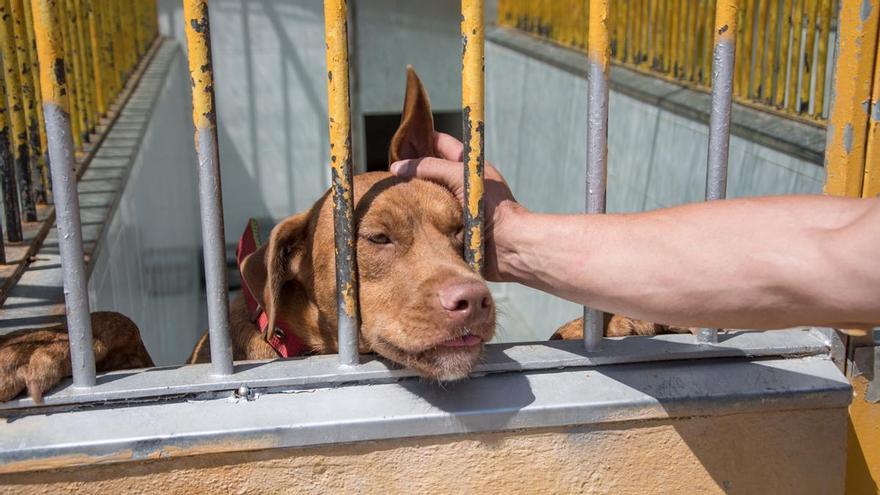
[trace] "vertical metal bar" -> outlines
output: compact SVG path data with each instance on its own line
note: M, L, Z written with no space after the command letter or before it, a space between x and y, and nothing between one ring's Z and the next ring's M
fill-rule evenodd
M232 346L230 335L228 294L220 167L216 129L216 115L213 85L213 75L208 5L206 0L183 0L183 7L193 99L193 120L195 128L195 143L199 161L199 198L203 240L211 358L214 373L218 375L228 375L234 372Z
M483 229L484 211L483 206L484 182L484 5L482 0L461 0L462 74L462 99L464 154L464 190L465 194L464 227L465 260L475 272L481 273L484 265L484 248Z
M324 9L328 90L328 107L332 190L334 219L338 344L340 364L344 366L356 365L359 361L358 348L358 334L359 326L357 274L352 175L351 125L349 83L348 35L347 24L348 17L346 0L324 0Z
M31 71L30 53L28 49L28 41L23 0L11 0L9 5L12 18L15 47L18 65L17 69L21 90L22 115L24 120L25 140L27 144L28 166L28 172L33 188L35 202L46 203L46 190L42 181L42 170L39 126L36 111L36 99L34 91L33 77Z
M870 100L876 50L878 50L878 33L880 21L880 0L867 0L863 2L841 2L838 20L837 55L837 66L834 73L830 119L827 128L825 163L826 174L825 193L831 195L860 197L862 193L867 153L866 138L870 118L864 104Z
M55 198L58 237L62 266L73 381L74 387L90 387L95 385L95 366L90 315L76 179L74 168L74 153L68 109L68 96L64 65L65 53L61 41L58 14L53 0L33 0L33 15L39 60L44 61L40 66L41 85Z
M586 213L591 214L605 213L606 199L608 109L610 52L607 20L609 0L593 0L591 4L588 35L588 75L589 79L588 110L588 148L586 182ZM601 344L603 333L603 312L584 307L584 345L587 350L597 350Z
M46 192L46 203L52 203L51 186L51 182L49 176L48 144L45 129L39 71L39 67L33 23L32 10L30 0L24 0L23 6L25 21L26 33L28 40L28 45L29 59L31 66L31 77L34 90L35 104L35 110L37 118L37 129L39 136L39 146L41 151L41 155L34 158L39 161L39 167L42 174L40 179Z
M7 233L7 239L11 242L19 242L23 240L17 184L15 176L14 161L10 148L10 134L12 130L9 121L9 112L7 111L5 81L0 75L0 185L2 188L4 209ZM0 52L0 74L4 71L4 60ZM2 244L2 237L0 237L0 244Z
M91 76L93 79L95 87L96 107L97 119L106 112L108 108L106 92L106 88L103 79L101 62L102 56L102 51L100 41L100 30L99 12L95 7L93 0L86 0L85 6L91 49Z
M714 46L712 80L712 104L709 129L709 144L707 166L706 200L717 200L726 198L728 160L730 136L730 126L736 42L737 0L719 0L716 4L716 14L714 26ZM699 342L717 343L717 329L701 329L698 335Z
M880 47L875 47L875 56L874 73L872 87L872 93L869 104L869 118L867 132L866 157L862 196L866 198L880 197ZM876 367L880 363L875 363Z
M26 220L31 222L37 220L30 170L30 152L25 121L23 100L22 96L19 72L18 58L15 47L13 18L10 7L10 0L0 0L0 42L4 64L4 74L6 86L9 120L12 129L11 144L18 184L20 206Z

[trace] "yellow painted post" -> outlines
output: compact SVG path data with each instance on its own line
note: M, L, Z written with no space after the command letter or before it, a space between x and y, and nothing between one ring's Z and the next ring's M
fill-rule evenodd
M87 45L86 41L87 33L81 7L80 0L67 0L69 13L73 29L71 42L75 44L76 63L79 68L79 87L81 91L82 111L82 126L83 140L86 142L90 141L90 135L94 127L95 117L93 87L93 80L89 75L91 66L87 52Z
M102 63L102 49L100 41L99 20L99 11L95 10L94 0L85 0L84 8L88 27L88 32L91 48L90 52L91 76L95 86L96 124L101 116L107 112L108 106Z
M2 44L2 52L9 116L12 133L12 149L17 175L20 202L22 211L27 221L37 221L30 170L30 151L27 136L27 130L18 59L16 48L14 23L9 0L2 0L0 11L0 44Z
M225 237L223 217L219 155L216 125L217 118L213 86L214 85L208 5L207 0L183 0L183 9L188 52L189 71L192 83L192 116L195 129L194 140L198 158L200 218L201 216L206 286L206 297L208 309L211 362L214 374L221 376L230 375L234 371L231 339L230 335L228 291L226 272ZM274 329L274 321L269 328Z
M868 114L865 103L871 100L871 88L874 77L874 66L877 51L878 21L880 17L880 0L865 0L865 2L846 1L841 3L839 18L838 49L837 66L834 74L833 89L834 96L828 126L825 160L826 176L825 193L831 195L857 197L862 196L866 156L866 139L868 132ZM862 6L868 1L868 9Z
M357 273L353 187L352 181L351 117L349 78L348 33L347 27L348 13L346 0L324 0L324 6L329 124L331 171L336 257L336 294L337 304L338 350L341 365L355 365L359 363L358 346L358 332L359 326Z
M59 14L64 11L55 8L56 2L52 0L33 0L32 7L39 60L48 62L40 65L41 88L46 124L56 210L56 226L62 269L65 300L65 309L69 338L70 358L74 388L85 388L94 386L96 381L91 322L83 248L76 174L74 170L74 155L69 121L67 79L64 67L65 51L60 38Z
M78 84L79 82L74 62L76 58L75 49L72 40L73 40L70 17L67 11L66 0L58 0L57 3L52 3L53 8L58 9L59 17L59 25L61 41L65 51L66 56L64 61L65 69L67 90L69 93L69 105L71 132L73 133L74 148L82 148L82 134L81 115L82 109L78 94L79 90Z
M777 50L777 19L781 13L779 11L779 4L778 0L769 0L765 28L765 35L767 39L767 45L764 52L762 62L761 101L768 104L772 104L774 95L773 80L775 73Z
M13 155L10 148L11 144L10 135L12 131L9 119L9 114L6 104L7 98L4 77L0 77L0 189L2 189L7 239L10 242L19 242L23 240L18 193L18 187L16 181ZM0 71L5 72L2 57L0 55ZM0 244L4 241L0 235Z
M683 67L685 44L686 37L685 28L685 22L686 18L685 11L687 7L687 0L675 0L675 18L676 23L673 32L673 40L674 60L672 68L674 77L679 78L683 77Z
M829 47L829 37L831 18L833 14L833 0L821 0L820 17L819 23L820 29L819 33L820 39L817 72L817 87L815 96L816 100L813 116L817 118L822 117L826 104L825 98L826 82L826 73L831 56L833 52L833 47Z
M800 95L800 107L797 109L798 113L805 113L808 109L808 104L812 96L812 90L814 90L816 81L813 78L816 68L814 60L816 33L816 23L818 15L818 0L807 0L806 5L806 12L807 16L806 23L806 37L804 54L803 58L804 64Z
M39 66L33 22L32 11L30 0L23 0L23 7L26 31L28 42L28 55L31 68L31 77L34 91L35 111L37 118L37 131L39 135L39 143L41 154L36 157L41 175L40 179L46 194L45 201L51 204L51 182L49 176L49 171L47 138L45 130L45 121L43 111L39 72Z
M875 197L880 196L880 46L875 46L875 53L874 74L872 86L872 94L868 108L869 117L867 133L866 158L862 197Z
M659 0L648 0L648 17L646 20L646 33L647 55L646 64L647 68L655 69L658 67L660 42L661 21L659 19Z
M40 141L39 121L36 109L38 102L35 94L26 25L23 0L11 0L9 4L12 20L14 40L17 60L17 68L21 91L22 114L26 136L29 171L33 188L35 202L45 204L47 200L47 192L42 179L43 174L41 158L43 154Z
M773 78L773 85L771 99L771 104L778 107L783 107L785 92L785 81L788 58L791 27L791 0L785 0L782 2L782 10L779 15L777 21L777 26L782 27L777 32L777 43L779 47L774 56Z
M794 0L794 5L792 19L792 27L793 31L792 40L790 44L789 57L790 71L789 83L786 89L787 100L784 101L784 105L787 110L793 113L797 113L798 87L798 81L801 76L801 70L800 47L802 43L802 29L804 18L805 0Z
M707 0L705 8L705 15L703 19L703 31L705 35L702 47L702 57L701 80L702 84L709 86L711 83L712 59L713 43L715 28L715 8L716 4L715 0Z
M484 262L483 227L483 203L484 185L483 178L484 156L484 6L482 0L462 0L461 5L462 16L461 33L463 47L462 62L462 100L465 174L464 178L466 203L464 211L465 259L478 274L482 271Z

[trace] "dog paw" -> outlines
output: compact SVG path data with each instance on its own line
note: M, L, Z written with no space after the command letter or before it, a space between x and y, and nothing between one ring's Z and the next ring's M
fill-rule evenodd
M4 402L14 398L25 390L36 403L41 403L43 394L59 383L63 378L71 375L71 368L68 337L63 328L51 328L47 329L18 331L5 336L0 341L0 401Z
M65 328L59 326L42 329L17 331L0 337L0 402L9 401L25 391L38 404L42 402L43 395L72 374L68 334ZM151 367L153 363L142 341L137 326L128 318L116 312L96 312L91 315L93 338L93 349L97 371Z

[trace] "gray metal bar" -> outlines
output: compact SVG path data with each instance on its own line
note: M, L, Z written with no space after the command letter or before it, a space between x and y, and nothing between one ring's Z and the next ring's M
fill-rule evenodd
M96 372L87 286L87 276L83 248L72 133L68 108L68 88L64 70L64 52L58 32L60 27L57 13L48 0L33 0L33 20L37 34L36 42L40 60L53 60L52 64L40 64L41 78L44 82L41 89L54 195L58 239L63 275L66 315L74 387L87 388L96 384Z
M141 370L123 370L100 374L98 386L87 390L76 390L63 383L55 392L45 395L42 408L93 402L122 401L235 391L243 385L252 391L330 386L358 383L381 383L419 376L413 370L399 368L375 357L369 358L360 365L340 368L335 355L320 355L301 359L255 361L242 364L234 376L216 378L209 364ZM712 346L698 345L689 334L670 334L646 337L607 338L599 351L586 351L580 341L549 341L532 343L488 344L483 359L473 368L472 375L533 370L544 370L677 360L697 360L719 358L828 355L830 345L826 335L815 329L805 330L796 329L767 332L731 332L722 342ZM0 404L0 411L13 411L36 406L29 397Z
M359 363L358 344L358 331L359 327L356 250L354 219L354 195L352 178L351 121L347 20L348 20L346 0L324 0L326 50L328 74L328 105L332 190L334 222L338 340L339 363L343 366L353 366Z
M93 342L82 237L72 135L69 114L56 104L48 102L43 105L51 167L59 246L62 265L67 323L74 387L93 387L96 382L95 374L96 370L93 348Z
M206 0L184 0L185 30L188 44L189 66L193 89L193 119L195 127L195 139L199 162L199 200L203 241L211 359L214 374L224 376L234 373L232 345L230 334L228 288L227 284L225 239L222 204L222 195L216 126L216 114L214 98L208 7Z
M716 10L712 81L712 104L710 117L706 188L706 201L718 200L726 198L730 133L730 125L735 56L737 0L719 0L716 4ZM701 330L696 337L700 343L718 343L717 329L706 328Z
M588 76L589 83L588 96L588 146L586 184L586 214L605 213L606 205L607 151L610 52L610 39L607 22L608 12L608 0L591 1L589 17ZM601 311L584 307L584 347L588 350L597 350L602 344L604 315Z

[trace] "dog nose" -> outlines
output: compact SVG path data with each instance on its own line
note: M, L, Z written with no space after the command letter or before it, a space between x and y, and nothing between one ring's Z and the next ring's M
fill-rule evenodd
M449 284L442 288L438 292L440 303L454 323L461 325L473 324L484 321L492 309L492 299L487 285L474 281L469 281Z

